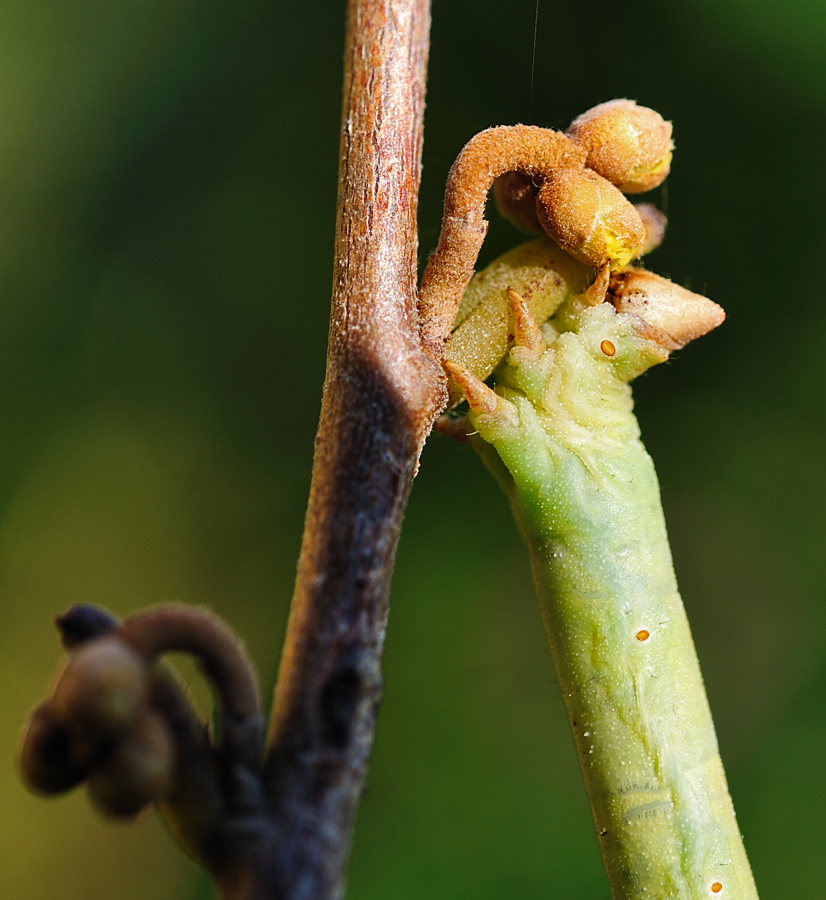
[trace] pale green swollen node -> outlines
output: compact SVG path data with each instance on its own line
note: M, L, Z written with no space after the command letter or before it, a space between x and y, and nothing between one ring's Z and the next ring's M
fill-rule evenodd
M511 348L497 372L495 396L467 369L451 369L468 397L474 442L508 494L530 554L539 603L573 733L604 862L615 900L699 900L712 897L756 900L757 893L731 803L696 654L675 579L654 466L640 440L628 381L669 355L635 315L619 311L609 302L592 305L570 294L541 334L529 315L519 328L511 313Z

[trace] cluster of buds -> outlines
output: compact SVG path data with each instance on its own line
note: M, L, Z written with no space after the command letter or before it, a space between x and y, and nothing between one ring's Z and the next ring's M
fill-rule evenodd
M167 604L134 614L121 622L99 608L83 605L74 607L56 620L68 656L46 701L31 713L20 747L18 763L23 780L34 792L60 794L84 782L96 807L114 817L134 817L153 803L160 808L170 827L190 854L215 873L227 870L232 854L215 858L216 847L228 848L241 820L248 835L264 828L263 721L255 672L239 640L223 622L203 608ZM160 657L170 651L188 652L198 659L217 699L217 742L193 708L174 671Z
M466 145L450 173L442 238L464 234L454 225L457 211L469 216L470 199L491 183L500 211L521 230L546 236L511 250L469 281L442 356L449 374L448 396L451 407L467 394L455 373L461 369L484 381L510 352L517 330L512 303L513 292L522 297L531 316L554 329L566 330L565 314L552 319L557 310L571 310L608 302L621 314L630 316L639 334L665 352L658 360L718 326L726 315L720 306L653 273L627 265L631 259L654 250L664 238L666 217L649 203L631 204L623 193L641 193L659 185L669 172L673 148L671 124L654 111L627 100L615 100L595 107L575 120L565 134L523 126L493 128L479 134ZM428 272L458 270L463 266L463 240L456 239L453 256L440 259L442 239ZM440 428L454 434L452 420L441 420ZM433 285L425 274L423 294Z
M598 105L576 119L564 136L582 151L582 165L567 164L548 174L538 176L525 171L513 171L499 177L494 183L493 190L500 212L521 230L533 233L546 232L574 257L589 265L598 266L608 263L614 268L620 268L632 258L645 252L645 244L655 242L651 226L656 224L645 220L650 212L629 203L622 194L646 192L660 185L669 172L673 149L671 124L654 111L623 98Z
M119 817L136 815L149 804L161 800L169 789L174 765L174 742L162 715L151 704L151 671L147 661L118 636L116 622L90 607L78 607L56 620L71 655L56 680L50 697L33 712L27 726L19 756L20 771L29 788L48 794L65 792L86 780L92 800L104 813Z
M634 206L624 194L647 191L661 184L669 172L673 148L671 124L654 111L629 100L615 100L595 107L575 120L566 133L525 125L494 127L478 134L465 146L451 169L446 190L444 218L438 246L430 259L422 281L420 297L425 346L440 356L464 291L470 279L487 227L483 212L487 195L492 186L501 212L524 231L547 233L568 255L590 267L618 271L660 242L665 220L649 206Z

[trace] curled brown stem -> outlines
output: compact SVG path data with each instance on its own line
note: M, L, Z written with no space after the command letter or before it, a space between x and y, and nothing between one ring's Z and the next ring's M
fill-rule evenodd
M155 802L185 849L210 871L226 898L268 896L254 890L259 855L272 844L272 830L262 778L263 725L255 675L241 643L223 622L204 609L169 604L138 613L122 623L96 606L75 606L56 620L69 655L47 700L33 712L19 752L21 773L32 788L44 793L61 793L85 781L93 801L109 816L130 818ZM183 651L198 657L219 702L217 734L211 735L191 705L175 673L159 656L169 651Z
M484 213L487 196L495 179L509 172L518 171L530 178L548 176L564 165L583 167L586 153L561 133L534 126L517 125L490 128L474 136L464 147L452 167L447 180L443 221L438 245L429 260L420 289L420 306L424 345L435 358L440 359L465 289L472 275L487 229Z
M217 793L210 780L196 775L189 767L204 768L202 742L192 740L192 716L175 683L163 669L153 682L154 700L178 729L179 763L173 793L166 803L166 816L180 831L194 831L198 836L189 838L196 854L213 874L242 871L248 876L250 846L245 845L250 836L242 832L253 830L258 842L270 835L266 797L262 781L264 727L256 674L242 644L226 624L205 609L169 603L128 617L119 628L119 638L150 661L172 650L195 655L219 701L217 721L219 733L210 751L218 790L223 802L220 813L202 808L202 796ZM190 811L194 802L199 806L196 816ZM245 823L239 840L239 820Z
M237 719L260 715L260 701L256 675L238 639L226 625L205 609L175 604L167 604L136 613L124 620L119 631L120 637L148 660L169 652L178 651L196 655L219 696L223 712Z

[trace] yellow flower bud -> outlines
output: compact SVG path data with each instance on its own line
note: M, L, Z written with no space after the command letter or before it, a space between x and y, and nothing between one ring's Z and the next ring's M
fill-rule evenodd
M575 119L566 135L587 152L586 165L606 178L626 193L637 193L649 190L659 185L669 173L673 147L671 122L666 122L657 112L626 99L618 99L598 105Z
M591 170L568 167L560 170L541 187L538 196L537 210L540 222L551 237L572 256L590 266L598 268L609 262L613 271L624 267L637 255L646 238L646 230L635 208L618 189L604 178Z
M73 729L84 731L90 739L100 736L116 734L125 729L146 701L146 663L138 654L117 638L108 636L90 641L80 646L70 659L55 687L52 700L56 713L72 725Z
M162 718L154 712L145 709L138 716L129 730L118 743L110 755L90 774L88 788L91 799L106 814L117 817L133 817L149 804L163 799L171 784L174 762L174 747L172 738Z

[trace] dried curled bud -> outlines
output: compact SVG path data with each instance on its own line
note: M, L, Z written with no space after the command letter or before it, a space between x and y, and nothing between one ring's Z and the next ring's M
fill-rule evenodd
M635 208L615 186L593 171L570 167L559 170L539 191L537 207L539 219L548 234L573 257L590 266L597 267L610 263L612 270L622 269L638 254L646 238L646 229Z
M121 623L105 611L85 605L75 606L56 620L64 645L71 652L47 701L32 713L21 743L18 764L23 780L34 791L52 794L64 792L86 780L90 798L105 815L131 818L156 803L170 828L191 855L214 874L226 866L226 835L238 833L238 841L247 842L252 829L258 829L267 804L263 770L264 732L256 675L236 635L223 622L202 609L170 604L134 614ZM177 650L196 655L217 696L215 732L221 741L217 744L190 703L174 672L158 657Z
M92 738L96 735L111 736L127 728L140 708L146 703L146 665L145 660L118 638L105 636L78 647L57 682L51 701L57 715L78 725Z
M171 784L174 761L174 745L168 730L161 717L152 711L144 710L137 717L128 731L113 749L111 753L90 775L88 785L89 794L97 806L106 814L118 817L133 817L148 805L163 799Z
M647 191L661 184L669 172L673 148L671 123L666 121L655 111L626 99L618 99L598 105L575 119L566 134L587 152L586 165L606 178L626 193L637 193Z
M680 349L691 341L704 335L720 325L725 320L725 313L722 307L705 297L694 293L664 278L646 270L629 268L612 276L608 292L608 299L618 311L636 315L652 328L651 337L670 350Z
M88 774L88 769L76 756L73 738L67 723L56 714L51 704L46 703L36 709L27 724L18 756L18 770L25 783L30 789L39 793L54 794L69 790L83 781Z

